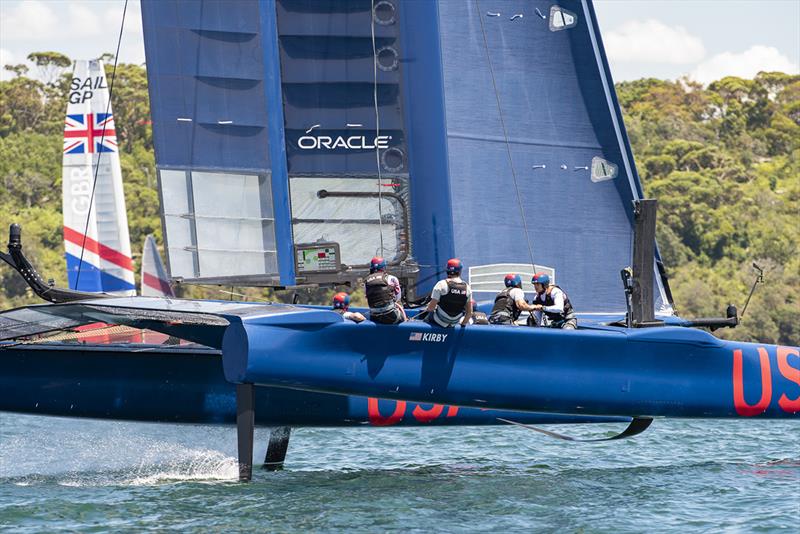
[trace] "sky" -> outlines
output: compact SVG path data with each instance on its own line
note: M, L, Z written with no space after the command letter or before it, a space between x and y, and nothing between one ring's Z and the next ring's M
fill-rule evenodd
M777 70L790 73L800 73L800 0L595 0L595 6L613 77L617 81L650 77L673 79L686 76L703 84L728 75L751 77L761 70ZM59 51L74 59L96 57L105 52L115 52L124 0L0 0L0 61L1 65L22 63L31 51ZM144 54L139 0L129 0L120 55L120 62L144 63ZM6 79L14 75L2 69L0 77Z

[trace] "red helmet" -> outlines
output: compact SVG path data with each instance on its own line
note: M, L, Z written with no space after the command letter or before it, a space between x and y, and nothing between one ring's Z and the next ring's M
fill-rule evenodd
M531 281L535 284L540 284L546 287L550 284L550 278L548 274L541 272L534 274Z
M347 310L349 306L350 302L350 298L348 294L344 292L339 292L334 295L333 300L333 309L340 309Z
M463 268L463 265L460 259L456 258L451 258L453 259L448 260L446 270L447 274L460 274Z
M377 257L373 257L370 263L370 273L373 273L377 271L385 271L387 264L385 259L382 257L375 256Z

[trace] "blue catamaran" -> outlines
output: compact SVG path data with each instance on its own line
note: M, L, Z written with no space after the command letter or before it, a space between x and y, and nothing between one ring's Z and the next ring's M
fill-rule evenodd
M524 418L623 417L632 422L623 437L643 431L655 417L796 417L800 409L800 351L796 348L722 341L692 325L735 325L735 309L719 320L688 321L675 316L666 277L655 248L653 203L644 199L590 0L539 1L259 0L189 2L144 0L142 7L161 206L170 274L174 282L282 287L360 283L374 254L384 256L405 287L409 308L430 291L448 258L462 258L479 303L492 299L507 273L544 271L566 288L579 315L578 331L498 326L445 329L414 321L399 325L351 324L330 310L309 306L141 298L103 298L45 286L25 261L17 228L3 257L54 303L0 313L0 341L101 321L161 331L215 349L150 357L121 349L124 370L61 390L38 412L43 374L52 382L63 370L53 360L35 365L19 346L5 349L0 361L7 369L0 409L62 414L71 397L82 400L71 414L153 420L209 420L215 415L238 422L242 478L251 476L253 419L269 412L288 425L304 420L285 398L302 399L304 413L325 414L314 399L360 399L378 411L378 398L397 401L390 419L409 421L407 402L418 403L417 418L446 422L453 406L466 422L508 421L525 424ZM483 409L559 414L553 416L487 413ZM634 267L623 289L619 275ZM93 366L85 362L73 379Z

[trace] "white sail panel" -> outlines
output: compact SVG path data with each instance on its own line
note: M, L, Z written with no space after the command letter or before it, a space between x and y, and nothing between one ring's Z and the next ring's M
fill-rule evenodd
M153 235L148 235L145 240L143 249L141 275L141 296L168 297L173 297L174 293L169 283L169 278L166 270L163 264Z
M135 288L128 226L113 113L109 101L107 81L101 60L80 60L75 62L64 127L63 168L62 182L63 194L64 233L69 287L83 291L115 293L129 295L135 294Z

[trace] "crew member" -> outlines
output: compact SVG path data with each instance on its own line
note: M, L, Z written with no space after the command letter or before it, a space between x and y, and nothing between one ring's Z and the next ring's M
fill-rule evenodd
M526 302L522 286L521 278L519 274L510 273L506 275L504 280L505 288L495 298L494 305L489 317L490 324L498 324L513 325L519 317L522 311L533 311L533 307Z
M531 304L534 311L534 326L547 326L552 328L577 329L577 320L572 306L567 295L560 287L550 284L550 277L545 273L535 273L532 278L535 294Z
M429 323L443 327L451 327L458 323L464 328L469 322L473 313L470 286L459 277L463 267L461 260L455 258L448 260L446 270L448 278L438 281L432 291L430 301L426 309L427 315L426 319Z
M365 279L366 296L370 310L370 319L374 322L384 324L396 324L406 321L406 316L400 301L401 297L401 288L399 280L386 272L386 260L381 257L373 257L370 263L370 273Z
M487 316L484 312L478 310L476 300L471 300L473 312L471 319L469 324L486 325L490 324L489 320Z
M349 320L358 323L365 321L365 316L358 312L349 312L350 296L344 292L339 292L334 295L333 300L333 311L340 314L345 320Z

